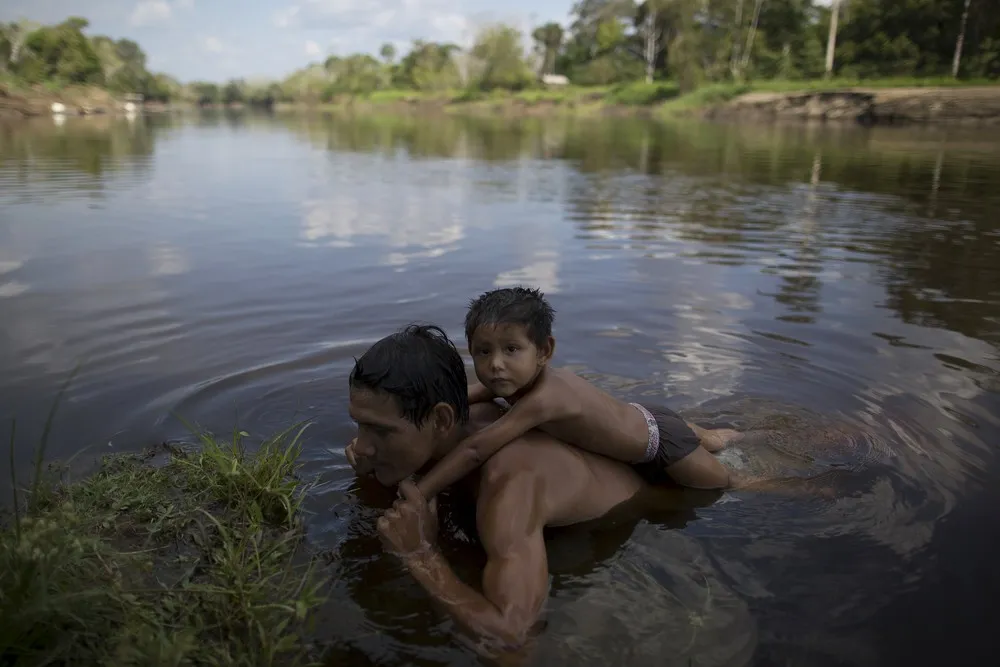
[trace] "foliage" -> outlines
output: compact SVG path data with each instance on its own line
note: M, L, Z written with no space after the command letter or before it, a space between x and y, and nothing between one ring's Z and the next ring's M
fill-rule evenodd
M68 83L85 84L103 84L103 73L99 59L90 42L81 30L87 25L84 19L69 19L62 24L40 28L29 34L24 43L24 52L13 71L29 82L36 83L52 80Z
M499 24L484 29L477 37L470 54L478 61L478 70L476 78L470 82L480 89L487 91L500 88L510 90L519 90L529 85L534 78L526 62L520 32L512 27Z
M320 571L322 565L307 550L298 511L305 488L296 476L301 428L294 428L265 441L254 454L247 451L240 431L227 444L205 433L198 448L158 447L144 453L105 457L96 473L73 484L42 472L43 445L37 454L36 475L29 489L14 491L15 516L0 533L0 660L3 664L204 665L316 664L305 635L312 613L323 601L328 580Z
M72 18L51 27L23 22L0 25L0 69L18 81L51 85L82 83L104 85L114 93L139 92L153 99L183 99L203 104L248 104L268 106L280 101L317 103L389 94L390 90L445 96L461 91L461 99L473 100L497 90L541 89L542 74L564 74L577 86L616 86L615 101L662 100L664 88L627 87L634 81L672 81L682 93L715 84L741 85L769 80L806 82L830 77L856 80L949 77L958 52L958 80L1000 79L1000 16L993 0L841 0L832 71L826 73L826 53L831 21L830 4L817 0L575 0L568 25L549 22L530 31L532 49L526 52L520 29L499 23L485 27L468 46L416 39L407 51L398 53L395 44L372 45L372 52L332 56L324 62L308 64L279 82L196 82L183 86L168 77L148 72L144 51L132 40L85 36L86 19Z
M16 22L0 26L0 71L6 71L25 84L44 84L50 86L81 84L102 86L116 94L137 93L156 101L166 101L180 94L180 84L169 76L149 72L146 65L146 55L137 43L129 39L114 40L106 36L87 37L84 33L88 26L87 19L71 17L59 24L46 26L28 22Z

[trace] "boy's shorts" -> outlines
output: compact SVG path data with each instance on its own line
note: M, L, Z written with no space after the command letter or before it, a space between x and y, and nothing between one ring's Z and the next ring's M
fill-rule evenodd
M700 444L699 438L680 416L666 408L651 410L637 403L631 403L645 418L648 431L648 440L645 458L632 465L642 477L651 483L661 483L668 478L665 472L666 468L685 458L697 449Z

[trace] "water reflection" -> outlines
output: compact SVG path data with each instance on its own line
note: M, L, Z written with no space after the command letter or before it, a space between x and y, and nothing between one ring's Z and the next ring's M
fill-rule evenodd
M458 341L467 299L488 287L527 282L543 287L557 306L558 361L628 399L664 404L700 421L784 433L756 449L726 453L750 472L813 479L832 496L759 498L738 492L670 521L629 523L608 531L553 534L548 550L554 574L549 624L537 646L539 661L644 662L647 655L683 655L716 664L743 664L751 652L772 664L807 655L811 664L878 664L882 650L858 627L941 575L935 555L947 551L949 523L978 508L995 475L1000 385L1000 223L997 219L1000 141L985 133L659 124L642 120L284 115L214 112L184 118L78 119L0 129L0 418L16 412L27 443L57 387L77 361L87 360L54 435L57 454L67 456L96 441L109 452L183 434L171 412L222 432L235 418L256 437L311 417L304 471L321 482L310 500L312 537L335 556L339 577L327 635L355 660L389 664L474 662L445 617L431 612L420 589L380 552L371 521L385 501L356 486L338 449L352 431L342 410L351 361L372 341L409 320L440 322ZM453 504L445 549L471 582L483 563L467 505ZM816 622L816 605L831 611L829 624Z
M99 197L106 189L141 182L148 172L157 133L163 129L163 122L146 122L141 118L130 120L109 115L90 118L75 118L54 124L51 119L41 119L20 123L0 123L0 204L10 205L26 201L42 201L77 193Z

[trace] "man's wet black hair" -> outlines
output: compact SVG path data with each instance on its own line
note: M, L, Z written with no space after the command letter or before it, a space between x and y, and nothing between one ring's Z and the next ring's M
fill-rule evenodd
M455 346L442 329L433 325L412 324L376 342L357 360L349 377L351 387L386 393L394 397L402 416L420 428L436 404L443 402L452 407L459 422L466 423L469 418L468 387L464 363Z
M540 290L518 286L488 291L471 301L465 320L465 331L467 342L471 344L472 336L478 328L485 325L514 324L525 327L528 338L537 346L543 346L551 334L555 310L549 305Z

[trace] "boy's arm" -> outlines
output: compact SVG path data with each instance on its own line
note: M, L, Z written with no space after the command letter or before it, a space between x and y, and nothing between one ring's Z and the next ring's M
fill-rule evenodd
M484 385L478 382L468 386L468 401L470 405L478 403L489 402L493 400L496 396Z
M463 440L422 478L417 485L424 497L430 499L446 487L456 482L478 467L506 444L530 430L547 421L547 412L542 401L530 395L519 401L506 413L498 419L479 431Z

